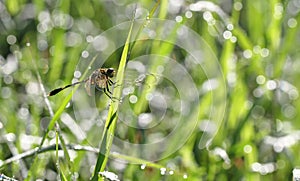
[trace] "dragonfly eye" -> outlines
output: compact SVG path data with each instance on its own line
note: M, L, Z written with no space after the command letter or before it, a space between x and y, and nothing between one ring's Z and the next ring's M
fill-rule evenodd
M112 78L113 77L114 77L115 70L112 68L108 68L106 73L108 77Z

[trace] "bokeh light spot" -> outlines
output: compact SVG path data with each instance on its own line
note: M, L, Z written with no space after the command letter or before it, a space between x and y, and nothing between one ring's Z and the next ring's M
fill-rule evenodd
M7 38L7 43L11 45L15 44L17 40L16 36L12 35L8 35Z

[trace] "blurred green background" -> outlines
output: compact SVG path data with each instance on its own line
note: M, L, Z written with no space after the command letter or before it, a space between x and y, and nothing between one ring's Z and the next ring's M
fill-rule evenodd
M162 0L152 17L177 21L192 29L202 37L215 54L221 66L226 84L226 109L221 125L212 141L204 148L200 148L199 143L205 131L202 126L210 123L203 114L199 114L199 124L183 147L166 158L155 163L172 171L165 172L157 167L129 164L113 159L109 160L106 170L113 172L122 180L292 180L292 170L300 166L300 129L299 116L300 104L299 100L300 54L299 14L300 8L300 0L234 0L204 1ZM5 0L0 2L0 163L0 173L22 180L28 176L28 170L36 170L29 178L33 179L56 180L60 172L70 171L73 179L88 180L92 173L96 158L96 154L89 152L69 152L73 159L73 168L68 170L64 155L60 155L60 167L56 166L55 150L28 157L25 159L2 165L5 160L38 146L52 116L45 103L36 72L40 74L42 83L48 93L52 89L72 82L77 64L90 39L115 25L130 20L135 7L137 7L136 18L145 18L155 5L155 1L146 0L138 1L115 0L109 1L49 0L43 1ZM69 143L78 143L70 128L64 121L58 121L63 135ZM65 92L49 100L54 112L59 108L63 98L70 92ZM180 63L185 64L186 52L179 52L174 46L170 54L175 56ZM206 78L194 73L196 86L201 87ZM54 130L50 130L46 144L56 143ZM110 65L117 68L121 51L117 51ZM75 120L70 103L64 110L64 116L70 116ZM200 97L201 107L210 107L211 100ZM157 47L141 42L137 47L146 49L150 47L154 52ZM140 131L131 131L131 136L139 137ZM32 163L35 156L41 160L38 165ZM88 137L95 139L92 134Z

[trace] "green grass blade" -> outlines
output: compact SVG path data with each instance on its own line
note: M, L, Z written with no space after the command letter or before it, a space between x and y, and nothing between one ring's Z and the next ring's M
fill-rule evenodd
M59 79L59 77L61 74L63 67L63 62L65 53L65 43L61 40L65 39L65 31L62 29L54 29L53 31L54 49L55 52L53 56L52 63L49 75L49 81L52 82L53 82Z
M106 120L105 128L100 147L100 150L95 168L92 179L94 181L98 180L98 174L100 171L104 171L108 158L108 154L109 154L113 139L112 135L114 135L114 133L116 125L118 115L117 114L119 103L120 102L116 101L111 103L111 105L109 109L108 116ZM129 51L129 47L131 36L134 20L132 20L131 27L130 27L126 42L122 53L120 62L119 67L117 72L116 83L117 81L120 85L121 86L116 86L113 93L113 97L114 97L119 100L121 96L122 86L123 88L122 84L124 79L124 75L126 63ZM105 153L103 156L103 152L105 148Z

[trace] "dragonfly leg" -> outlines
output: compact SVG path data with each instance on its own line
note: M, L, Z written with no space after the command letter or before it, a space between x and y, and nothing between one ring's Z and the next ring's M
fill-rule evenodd
M116 84L116 82L114 82L110 79L107 80L109 81L107 81L110 86Z
M106 88L104 88L104 93L105 91L105 90L111 94L112 96L112 93L109 89L109 83L106 82Z
M111 94L108 93L105 87L103 90L103 91L106 95L107 96L112 100L112 98Z
M113 101L117 101L115 100L119 101L121 100L117 98L112 96L112 93L108 90L110 89L104 88L103 91L106 95L107 96Z
M120 101L121 100L117 98L112 96L112 92L110 91L108 82L107 82L104 88L102 88L96 85L96 87L95 85L96 89L105 93L105 95L113 101L118 100L116 101Z

